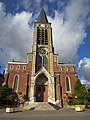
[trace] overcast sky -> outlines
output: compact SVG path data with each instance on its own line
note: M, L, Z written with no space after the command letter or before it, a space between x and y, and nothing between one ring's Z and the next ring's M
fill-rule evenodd
M70 61L71 63L75 63L77 65L77 69L79 76L83 83L87 83L90 82L90 31L90 0L43 0L45 1L43 6L46 12L48 19L48 21L52 23L53 37L54 46L55 52L59 54L59 62L64 62L68 63ZM0 0L0 56L1 72L6 66L7 68L7 63L8 61L12 61L12 59L26 61L27 53L27 52L31 52L31 48L33 39L33 26L34 22L36 22L41 9L42 4L42 0Z

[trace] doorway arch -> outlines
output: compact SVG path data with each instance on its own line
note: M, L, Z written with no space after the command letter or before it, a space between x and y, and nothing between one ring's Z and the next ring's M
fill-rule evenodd
M36 78L35 83L35 92L36 102L48 102L48 79L43 73L41 74Z

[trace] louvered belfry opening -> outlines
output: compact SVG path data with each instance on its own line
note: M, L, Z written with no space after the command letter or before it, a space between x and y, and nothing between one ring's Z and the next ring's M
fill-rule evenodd
M47 29L37 28L37 44L40 45L48 45L48 34Z

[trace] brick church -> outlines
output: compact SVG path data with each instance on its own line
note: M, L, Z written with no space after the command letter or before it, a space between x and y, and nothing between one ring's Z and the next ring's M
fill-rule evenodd
M32 51L29 53L27 53L27 62L16 61L8 62L8 65L6 83L10 86L8 87L12 87L15 92L20 93L27 98L29 102L45 102L55 104L57 103L57 101L61 104L59 105L63 104L63 96L67 95L65 94L71 95L74 89L74 85L77 79L76 67L75 64L65 63L58 63L58 54L56 54L54 53L54 49L52 35L53 35L52 30L51 23L49 23L45 12L43 8L42 8L39 16L38 17L37 22L34 23L34 29L32 45Z

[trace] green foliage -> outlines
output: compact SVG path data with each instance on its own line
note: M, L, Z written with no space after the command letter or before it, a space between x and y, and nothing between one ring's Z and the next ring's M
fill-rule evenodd
M12 88L9 88L8 85L4 84L6 85L2 85L0 88L0 104L4 105L7 104L7 100L10 99L9 96L9 95L12 91Z
M75 102L73 98L69 96L68 95L67 102L69 106L71 106L75 104Z
M80 80L78 80L75 85L74 88L74 92L73 97L76 105L77 103L78 105L81 104L87 104L89 99L90 99L90 95L88 91L85 86L81 84Z
M88 99L88 103L90 106L90 89L88 89L88 94L89 92Z

